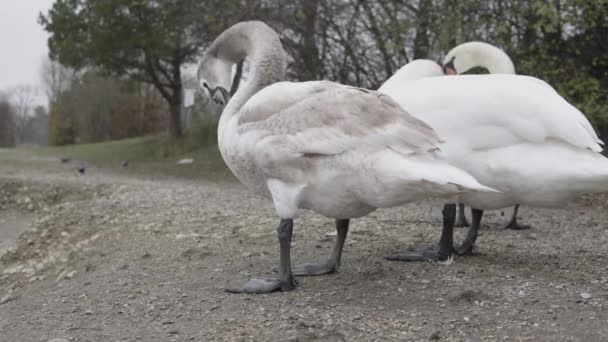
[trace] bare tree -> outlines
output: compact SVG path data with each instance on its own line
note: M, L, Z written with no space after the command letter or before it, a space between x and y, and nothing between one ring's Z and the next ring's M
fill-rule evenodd
M0 147L13 147L14 145L13 127L12 110L11 105L8 98L8 95L4 93L0 93Z
M9 95L10 102L13 109L13 125L17 145L23 143L25 139L25 133L28 121L31 115L33 115L34 102L38 93L38 89L30 85L21 84L15 87L10 90Z
M49 145L60 145L78 142L85 143L121 139L153 133L158 133L167 125L166 104L156 89L151 85L122 78L105 77L94 72L88 72L72 79L68 88L60 92L56 100L50 106L49 129Z
M33 110L33 114L28 118L26 126L24 132L24 140L20 143L29 145L42 146L47 145L48 134L49 116L45 107L38 105Z
M63 65L59 62L50 60L48 57L45 57L42 62L39 73L42 81L44 91L46 94L50 105L57 101L61 93L67 90L77 75L75 70Z

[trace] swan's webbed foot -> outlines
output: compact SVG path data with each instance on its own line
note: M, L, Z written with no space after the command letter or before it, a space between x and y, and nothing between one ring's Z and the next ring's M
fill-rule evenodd
M288 280L283 282L281 280L274 278L252 278L244 284L238 289L226 289L227 292L234 293L239 293L258 294L269 293L280 290L285 292L290 291L294 289L296 285L295 279Z
M531 225L525 225L517 223L516 219L515 221L510 221L507 225L503 227L503 229L520 230L522 230L531 229Z
M295 276L316 276L335 273L338 271L338 266L330 258L324 262L307 262L292 266L292 274ZM273 270L274 272L278 272L278 268L274 267Z
M280 290L284 292L293 290L295 288L296 284L291 268L290 257L290 249L293 226L293 219L282 219L277 229L277 232L280 245L280 252L279 275L278 279L272 278L253 278L248 281L238 289L226 289L227 292L236 293L244 293L255 294L268 293Z
M293 274L297 276L315 276L334 273L338 271L344 244L348 231L349 223L349 219L336 219L336 230L337 232L335 241L329 258L324 262L318 262L303 263L292 267Z
M513 213L511 218L509 222L506 226L503 227L503 229L520 230L524 230L529 229L532 227L529 225L523 225L518 223L517 220L517 215L519 207L519 203L518 205L515 205Z
M451 251L441 251L440 247L431 245L423 245L409 248L404 252L386 256L384 257L386 260L397 261L444 261L448 260L451 256Z
M386 256L385 259L399 261L432 261L436 260L443 261L449 260L454 252L453 247L453 231L456 213L456 204L445 204L443 210L443 227L441 237L438 246L427 246L413 247L402 253Z
M406 252L384 257L389 260L408 261L422 261L437 260L449 265L452 261L453 255L472 255L474 246L478 233L481 222L483 211L476 209L472 209L472 223L465 239L462 244L458 246L454 246L453 235L454 220L456 213L456 206L453 204L445 204L443 211L443 228L440 240L438 246L421 246L408 249Z
M454 253L459 256L471 256L473 255L474 243L471 243L467 241L464 241L461 246L455 247L454 248Z
M330 259L325 262L321 263L316 263L312 262L299 264L292 267L292 271L295 276L315 276L334 273L338 271L338 267Z
M465 208L464 204L460 203L459 202L458 207L454 226L457 227L468 227L469 225L468 221L467 221L465 213Z

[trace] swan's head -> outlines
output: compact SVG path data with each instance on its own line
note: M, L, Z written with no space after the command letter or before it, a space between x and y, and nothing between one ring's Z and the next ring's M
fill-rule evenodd
M451 50L450 50L444 59L443 66L444 73L448 75L461 74L475 67L484 67L491 73L515 74L515 68L509 56L502 50L490 44L482 42L470 42L459 45Z
M251 78L256 82L249 83L249 89L259 88L284 79L286 60L283 48L278 35L273 29L263 22L259 21L247 21L235 24L218 36L205 52L199 63L197 74L199 84L205 94L221 105L226 105L231 97L231 92L235 94L238 87L244 61L249 61ZM241 72L235 72L239 68Z
M197 74L199 85L205 94L207 95L215 102L222 105L226 105L230 98L230 91L232 83L233 69L237 63L241 62L245 59L248 50L252 49L252 44L250 35L259 27L268 27L260 22L251 21L238 23L232 26L219 35L211 45L205 51L199 63Z
M230 95L232 64L215 56L208 50L204 55L199 64L197 75L199 85L204 93L212 99L216 103L222 105L226 105L230 99Z

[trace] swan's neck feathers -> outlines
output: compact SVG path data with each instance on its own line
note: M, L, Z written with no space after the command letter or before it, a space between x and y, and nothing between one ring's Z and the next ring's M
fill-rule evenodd
M284 80L286 65L286 59L282 45L278 36L274 30L262 22L256 21L238 23L224 32L209 48L216 52L217 57L230 63L235 64L244 59L248 59L250 66L250 71L248 79L237 91L228 103L222 114L222 118L226 119L238 113L243 105L258 91L271 84Z
M457 73L463 73L475 67L484 67L491 73L515 74L515 69L513 63L507 54L502 50L492 45L481 42L469 42L460 45L451 50L446 56L444 60L444 65L453 60L453 63Z

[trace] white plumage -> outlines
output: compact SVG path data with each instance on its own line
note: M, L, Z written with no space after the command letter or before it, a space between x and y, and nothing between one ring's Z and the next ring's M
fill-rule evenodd
M444 150L450 163L467 171L481 182L503 192L490 194L467 194L460 196L463 202L477 209L498 209L519 203L534 206L554 206L563 204L566 200L585 193L608 191L608 160L600 154L602 143L583 114L565 100L546 83L533 77L513 75L461 75L457 77L429 77L440 75L427 62L418 64L428 72L428 77L410 79L398 73L381 87L379 91L391 96L407 111L429 124L446 142Z

